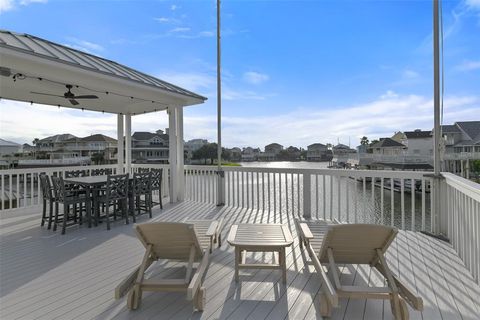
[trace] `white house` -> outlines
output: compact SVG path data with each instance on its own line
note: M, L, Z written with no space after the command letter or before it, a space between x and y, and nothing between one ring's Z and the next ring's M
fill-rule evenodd
M330 156L328 150L327 146L321 143L315 143L308 146L307 147L307 161L323 161L330 160L331 158L331 153Z
M431 131L424 131L417 129L413 131L405 131L404 134L405 137L402 139L402 143L407 147L406 154L407 156L430 157L433 155L433 136Z

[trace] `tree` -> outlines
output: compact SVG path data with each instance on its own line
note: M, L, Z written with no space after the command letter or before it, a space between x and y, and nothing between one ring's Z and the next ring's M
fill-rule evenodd
M36 160L36 150L37 144L38 144L40 140L38 138L34 138L34 141L33 139L32 143L35 148L34 149L34 157Z
M372 140L368 146L370 147L377 143L378 142L380 141L375 139L373 140ZM373 153L373 150L371 148L367 148L367 153Z
M215 143L209 143L202 146L202 147L197 150L193 152L192 158L200 160L203 159L205 164L207 164L207 159L210 159L210 163L213 164L214 160L217 156L217 144Z
M361 139L360 144L363 145L368 146L369 144L369 139L365 136L364 135Z
M102 153L93 153L91 157L91 161L98 165L103 163L105 159L104 158L104 154Z

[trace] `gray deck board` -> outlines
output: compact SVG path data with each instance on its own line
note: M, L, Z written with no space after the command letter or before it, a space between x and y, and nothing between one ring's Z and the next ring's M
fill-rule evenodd
M204 283L207 290L207 304L203 313L192 313L193 306L181 293L145 293L139 309L133 312L127 309L125 298L114 301L113 292L117 283L141 262L143 247L134 235L132 224L124 225L122 221L116 222L108 232L103 225L89 229L85 226L69 228L64 236L40 226L40 209L34 207L15 212L0 213L0 319L164 319L319 319L319 304L320 282L307 255L300 250L292 216L235 207L219 207L201 203L186 202L175 205L166 205L164 210L154 209L154 221L180 221L187 217L194 219L224 217L223 239L226 239L229 228L234 223L282 222L289 224L295 243L287 249L287 284L283 286L279 270L241 270L240 285L234 282L234 264L233 249L226 242L211 255L210 265ZM480 309L480 289L450 245L418 233L402 230L387 253L387 259L395 273L425 300L425 310L421 313L410 309L411 319L477 319ZM392 319L389 303L377 300L356 300L340 299L340 308L335 309L332 319ZM383 280L376 270L371 270L368 266L346 265L340 267L342 284L356 284L383 285ZM183 264L168 261L155 264L148 272L151 277L176 277L184 272ZM271 260L271 254L248 254L248 259L258 261ZM150 221L145 215L138 222Z

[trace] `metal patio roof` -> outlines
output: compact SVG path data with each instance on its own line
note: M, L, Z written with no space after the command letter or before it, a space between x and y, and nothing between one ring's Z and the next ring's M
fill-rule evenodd
M0 97L8 99L40 103L107 112L138 114L166 109L167 105L176 105L185 106L203 103L207 98L159 79L113 61L27 34L22 34L4 30L0 30L0 65L1 69L0 84ZM72 91L77 95L97 95L99 99L83 101L77 106L73 106L62 97L52 98L31 94L31 92L44 92L52 94L63 95L67 84L73 85Z

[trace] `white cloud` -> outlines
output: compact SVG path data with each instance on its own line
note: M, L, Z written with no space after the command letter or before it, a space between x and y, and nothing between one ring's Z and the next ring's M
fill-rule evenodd
M14 8L14 1L12 0L0 0L0 13L8 11Z
M407 69L408 70L404 70L402 76L406 79L414 79L419 77L419 73L413 70Z
M179 7L176 5L172 4L170 7L171 10L174 11L178 9Z
M478 61L465 61L454 68L460 71L469 71L473 70L480 69L480 60Z
M21 1L15 0L0 0L0 13L5 12L11 10L15 8L19 5L25 6L29 5L33 3L46 3L49 1L47 0L19 0Z
M287 113L273 113L267 116L258 116L254 114L232 117L225 113L222 119L224 145L229 147L238 146L255 146L262 147L271 142L278 142L285 146L292 145L305 147L313 142L336 142L338 137L340 142L347 143L350 137L353 146L358 144L363 134L371 139L388 136L399 130L431 129L433 125L433 103L431 98L417 95L400 95L391 91L382 95L377 99L362 104L341 107L322 105L313 102L309 108L296 107ZM116 116L91 112L74 111L70 109L36 105L2 100L0 104L0 123L2 138L19 142L30 142L33 138L68 132L78 136L84 136L94 133L102 133L116 138ZM204 114L205 106L185 108L185 139L205 138L215 142L216 136L216 114ZM444 101L444 124L465 120L479 120L479 112L480 96L449 96ZM133 131L151 131L163 128L169 124L166 112L132 117ZM196 80L190 76L183 75L183 81L191 82L197 85L203 83L211 83L212 79L200 77ZM181 81L182 77L177 74L174 79Z
M266 74L252 71L248 71L243 74L243 80L251 84L256 84L254 85L260 84L269 80L269 76Z
M466 0L465 2L468 7L471 8L476 9L480 9L480 0Z
M88 41L80 39L73 37L69 37L66 39L70 42L65 44L67 46L84 52L97 54L104 51L104 47L98 44Z
M191 30L191 28L187 27L179 27L172 29L168 32L172 33L187 32Z

